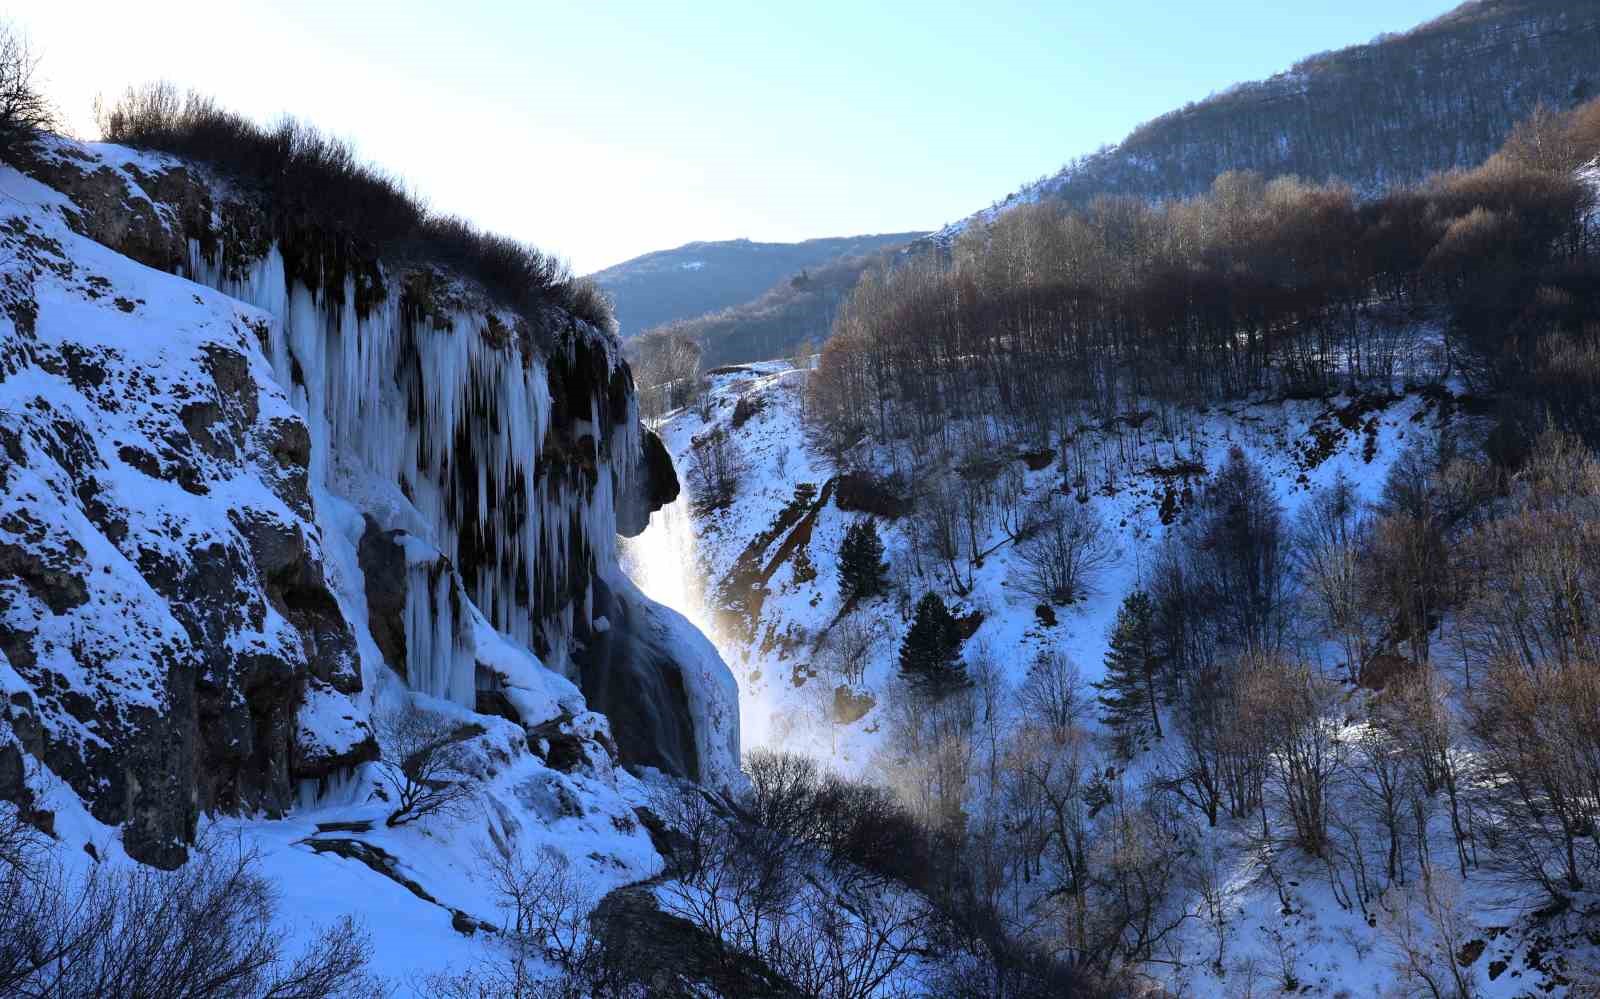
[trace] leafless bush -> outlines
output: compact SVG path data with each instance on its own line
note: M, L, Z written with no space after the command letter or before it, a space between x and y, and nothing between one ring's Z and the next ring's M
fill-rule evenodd
M54 126L55 114L52 104L38 89L35 78L38 62L26 35L11 22L0 20L0 150L5 150L14 145Z
M1495 847L1493 863L1500 877L1518 889L1541 893L1552 903L1565 906L1575 893L1592 887L1600 873L1600 846L1591 833L1600 821L1600 805L1593 793L1600 776L1600 666L1582 661L1530 671L1514 663L1496 663L1481 683L1473 707L1472 725L1482 772L1478 805L1484 815L1486 837Z
M662 813L688 840L681 879L664 884L660 894L666 909L700 928L730 951L758 958L806 995L825 999L866 999L877 994L926 944L933 914L925 898L875 872L846 862L828 862L831 855L779 831L730 815L693 789L661 804ZM769 757L756 771L775 779L781 788L769 788L768 811L793 829L811 825L797 812L819 808L829 799L825 785L817 787L808 768ZM771 800L773 793L786 799L782 806Z
M823 663L846 684L859 685L863 682L865 669L882 638L873 625L853 614L835 623L824 638L821 649Z
M565 967L584 966L596 946L587 932L587 917L599 900L564 855L546 846L532 862L515 844L496 839L479 851L498 905L507 918L505 932L518 948L538 954Z
M734 496L745 471L745 462L739 446L723 427L714 427L691 441L688 472L694 488L695 501L704 509L713 509L726 505Z
M758 749L745 757L745 768L753 790L746 804L758 825L775 830L794 842L808 844L822 850L825 864L845 863L910 886L926 884L926 839L913 817L882 787L823 773L814 759L797 754Z
M699 388L702 366L702 347L694 338L679 334L669 325L626 340L625 350L631 362L640 393L642 414L647 418L654 418L690 404Z
M658 813L685 838L679 878L664 885L659 893L664 909L702 929L723 947L729 960L739 953L757 955L765 949L770 932L794 919L803 858L784 834L752 823L739 821L697 789L664 795L658 803Z
M281 999L381 996L386 989L368 971L370 951L366 934L348 917L325 930L299 956L287 957L276 921L277 896L270 882L259 873L257 854L239 844L202 843L185 866L171 873L140 866L115 869L97 864L78 875L53 862L47 842L23 827L12 806L0 804L0 994L23 997L156 996L178 999L231 999L242 996Z
M1056 500L1036 518L1036 525L1016 547L1023 566L1022 583L1026 591L1044 602L1070 604L1092 594L1100 572L1113 561L1114 551L1095 512L1086 504Z
M460 741L462 733L442 716L425 711L409 701L381 714L376 721L381 753L376 764L384 782L395 796L396 806L385 821L392 828L434 814L455 815L470 799L474 791L462 769Z
M590 932L589 917L598 900L565 856L547 847L531 858L512 842L491 831L491 839L479 847L478 856L504 921L502 933L490 942L492 955L476 966L460 972L431 974L413 987L421 995L451 999L591 999L598 996L621 999L645 996L645 990L613 960L600 936Z
M1402 981L1424 994L1470 999L1478 994L1473 977L1457 957L1474 932L1465 912L1460 883L1443 872L1424 876L1419 883L1392 891L1384 902L1379 928L1395 961L1394 968Z
M1077 667L1063 654L1043 649L1035 659L1020 690L1021 703L1028 722L1045 728L1063 738L1076 726L1084 710L1083 684Z
M1362 556L1370 543L1371 523L1350 480L1341 474L1331 485L1317 492L1304 509L1295 539L1295 566L1303 580L1308 608L1326 636L1336 638L1344 655L1347 675L1351 682L1358 682L1361 669L1375 643L1374 635L1379 625L1379 613L1370 595Z

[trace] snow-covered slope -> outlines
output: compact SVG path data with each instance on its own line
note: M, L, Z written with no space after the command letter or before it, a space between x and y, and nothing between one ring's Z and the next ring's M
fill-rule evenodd
M695 515L692 483L624 553L648 594L688 614L714 635L740 681L745 746L802 744L853 773L870 764L882 731L872 711L855 724L833 727L809 689L837 682L824 675L812 683L818 643L843 609L836 557L847 527L865 514L841 510L828 491L832 469L805 445L801 392L804 375L783 362L769 362L713 375L709 422L694 407L677 412L656 429L680 468L689 466L691 441L715 424L729 430L747 469L735 499L727 508ZM1154 418L1141 430L1096 425L1082 435L1082 457L1093 476L1087 503L1110 530L1115 558L1096 578L1092 598L1055 610L1056 624L1041 623L1037 599L1020 587L1021 567L998 527L979 546L993 550L975 571L971 593L957 598L946 573L926 560L918 573L911 551L914 519L877 518L896 594L866 608L880 634L861 691L879 699L897 671L896 653L915 600L930 589L949 595L959 613L983 616L967 647L988 646L1008 665L1016 682L1039 649L1062 651L1078 664L1087 683L1098 679L1116 606L1150 568L1151 557L1175 512L1188 492L1237 445L1265 466L1289 519L1314 490L1344 473L1372 500L1393 458L1431 427L1437 404L1415 395L1376 403L1366 398L1241 404L1181 416L1165 431ZM716 591L757 537L768 582L754 620L718 615ZM1020 454L1005 457L1023 471L1027 502L1062 488L1065 456L1051 454L1035 469ZM802 484L815 489L806 516L773 533ZM740 398L755 412L741 427L731 421ZM895 467L887 449L878 447L877 467Z
M804 374L776 361L712 375L709 407L675 413L657 429L682 468L691 461L691 442L716 425L731 435L748 470L730 506L697 512L690 494L662 511L625 552L649 594L697 619L712 634L739 680L745 746L802 751L845 773L890 782L896 767L897 654L916 600L927 591L940 592L975 629L962 648L970 673L986 662L996 669L999 731L1015 730L1024 721L1017 693L1040 653L1060 653L1077 666L1086 685L1102 678L1111 625L1122 597L1148 577L1156 550L1204 479L1237 446L1265 470L1288 524L1318 488L1346 476L1366 500L1375 500L1391 465L1409 446L1471 419L1442 386L1408 394L1228 404L1197 412L1163 408L1124 419L1076 421L1079 452L1068 455L996 451L995 460L1021 470L1028 500L1073 488L1074 469L1084 468L1086 502L1108 529L1113 556L1086 599L1047 611L1022 587L1023 565L999 528L991 527L967 594L958 595L944 567L924 555L920 571L913 552L916 518L875 517L890 566L891 594L858 606L849 617L869 626L876 638L859 684L831 671L827 635L844 612L836 559L847 527L866 514L840 510L831 470L805 447L800 403ZM1223 825L1197 831L1193 855L1208 858L1211 909L1198 886L1185 885L1187 912L1159 961L1147 968L1150 980L1183 995L1389 995L1398 978L1379 910L1341 905L1324 862L1296 851L1261 847L1253 827ZM1543 921L1514 906L1492 878L1477 877L1461 888L1460 906L1475 942L1466 973L1482 996L1563 995L1593 949L1584 939L1585 915ZM907 463L880 442L861 462L884 472ZM1448 872L1456 862L1447 832L1433 836L1436 869ZM1312 645L1301 651L1337 674L1336 649ZM1137 757L1125 777L1136 785L1159 751ZM1360 734L1354 690L1346 741ZM912 478L932 476L937 468L920 467ZM970 822L983 822L978 799Z
M0 794L53 832L65 862L182 864L197 835L241 835L280 887L292 936L331 916L354 912L371 928L381 972L401 979L482 956L474 928L497 922L479 854L492 840L537 859L553 850L594 895L657 872L661 861L638 815L649 795L625 761L727 786L738 779L738 720L731 678L714 650L671 612L646 600L619 570L615 539L676 490L670 466L648 461L628 373L614 338L556 311L533 319L500 309L447 270L415 262L307 284L305 244L289 262L256 203L192 164L120 148L48 139L34 157L0 168L0 742ZM385 720L402 713L425 717L448 741L472 794L460 808L392 829L393 794L371 762L395 748Z

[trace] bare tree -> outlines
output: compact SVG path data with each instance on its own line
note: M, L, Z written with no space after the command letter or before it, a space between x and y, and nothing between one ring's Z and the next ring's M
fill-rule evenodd
M1459 883L1443 872L1421 878L1419 883L1391 892L1385 899L1379 925L1383 937L1395 959L1395 970L1408 985L1421 988L1434 999L1471 999L1478 994L1472 977L1457 959L1462 947L1472 936L1473 928L1466 917Z
M13 22L0 20L0 150L6 150L15 145L55 126L55 111L52 104L38 89L36 75L39 60L26 35Z
M1020 690L1020 700L1028 723L1041 726L1056 735L1058 741L1064 740L1077 725L1084 710L1083 684L1077 667L1062 653L1042 649L1030 667Z
M702 348L696 340L669 325L645 333L626 341L626 351L631 361L639 390L641 413L646 419L653 419L689 404L700 389L702 358Z
M863 682L865 669L882 638L872 622L863 619L858 615L850 615L834 624L825 635L821 648L823 664L844 683L857 686Z
M1347 747L1338 730L1335 687L1308 668L1268 661L1251 669L1252 703L1257 707L1263 728L1269 739L1272 760L1271 781L1294 828L1298 845L1313 856L1323 856L1328 844L1328 823L1334 785L1344 774Z
M970 592L974 581L970 561L975 554L969 546L962 505L963 490L955 476L945 475L929 481L919 498L915 516L917 529L912 536L913 544L919 552L925 545L948 571L952 590L960 596Z
M1318 492L1306 507L1295 541L1295 564L1303 580L1310 607L1324 634L1337 640L1344 655L1347 677L1352 684L1359 680L1361 669L1374 644L1375 604L1368 595L1363 555L1370 542L1370 522L1364 513L1352 483L1341 473L1332 484Z
M1235 446L1224 465L1207 484L1198 512L1186 533L1187 555L1201 610L1211 615L1227 643L1252 654L1273 653L1281 646L1286 624L1287 599L1291 580L1288 539L1283 534L1281 508L1260 466Z
M431 815L456 813L470 800L474 792L463 767L461 743L466 733L443 717L423 709L408 699L404 703L380 714L375 722L381 751L376 765L383 781L394 796L396 806L386 819L387 826L397 826Z

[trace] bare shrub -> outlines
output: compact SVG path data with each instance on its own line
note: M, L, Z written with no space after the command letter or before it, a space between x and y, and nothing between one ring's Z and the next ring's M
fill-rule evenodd
M631 362L640 394L641 412L648 420L690 404L697 392L702 378L702 347L695 339L679 334L669 325L626 340L625 351Z
M792 921L796 915L802 858L792 847L792 842L780 832L737 819L697 788L665 795L657 803L657 812L687 841L679 853L679 879L665 883L658 893L665 911L685 919L710 934L731 961L738 954L762 954L774 929Z
M1282 509L1261 467L1236 446L1207 485L1194 518L1184 531L1183 573L1187 578L1188 592L1181 598L1190 604L1190 611L1207 618L1225 643L1250 653L1275 653L1285 637L1292 584L1289 541L1282 526Z
M1065 739L1067 734L1076 727L1085 708L1082 679L1076 666L1065 655L1049 650L1041 650L1029 670L1020 691L1020 699L1027 721L1031 724L1038 725L1055 734L1058 741Z
M1375 644L1379 616L1369 594L1363 556L1370 542L1371 524L1350 480L1341 473L1330 486L1318 491L1304 509L1295 539L1295 565L1303 581L1309 609L1324 635L1336 639L1344 655L1347 677L1353 683L1359 680L1361 669Z
M370 949L366 934L348 917L327 928L299 955L287 956L277 921L277 896L271 883L260 873L257 854L239 844L201 843L185 866L171 873L140 866L117 868L96 864L81 876L68 873L49 856L47 842L21 826L14 809L0 803L0 995L27 997L158 996L179 999L233 999L240 996L279 999L382 996L386 988L369 973Z
M138 148L153 149L204 162L266 195L275 210L274 223L284 231L309 224L321 231L327 245L316 263L369 261L375 251L388 259L424 259L450 266L481 283L491 296L543 325L542 306L554 305L599 328L615 331L610 304L593 284L573 277L563 260L511 238L486 232L458 217L429 210L397 176L361 160L351 145L287 116L265 125L220 107L214 99L193 91L181 95L172 83L161 81L130 88L112 103L97 106L97 123L104 139Z
M1051 505L1036 518L1034 527L1016 547L1023 565L1022 584L1028 593L1048 603L1069 604L1093 594L1100 572L1112 562L1115 554L1099 518L1089 505L1053 499Z
M720 808L698 790L688 790L661 804L662 813L688 840L679 880L666 882L658 893L666 910L696 925L726 949L729 961L742 954L756 957L805 994L823 999L863 999L882 994L879 990L927 946L933 913L926 899L880 874L752 821L745 821ZM813 794L808 768L770 757L755 766L757 773L779 781L766 792L770 807L773 794L784 799L785 825L806 827L807 821L795 822L795 810L819 810L829 796L820 789Z
M927 847L917 823L886 788L833 775L824 775L815 760L798 754L759 749L745 756L745 771L750 778L752 791L746 804L757 823L797 842L807 843L823 851L826 864L848 863L909 886L925 884Z
M863 683L865 669L883 637L872 624L854 614L839 621L830 628L821 645L822 663L844 683L858 686Z
M1485 813L1488 837L1495 846L1494 864L1502 878L1517 888L1540 893L1556 904L1565 905L1574 893L1593 886L1600 871L1600 849L1591 832L1600 821L1600 805L1593 793L1600 780L1600 667L1586 661L1529 670L1514 663L1495 663L1479 687L1472 718L1484 786L1479 805Z
M741 450L725 428L713 427L691 441L688 473L692 484L696 503L704 509L715 509L726 505L732 500L745 473L745 463Z
M1478 994L1474 977L1457 957L1474 932L1466 913L1459 882L1441 872L1423 876L1419 883L1393 890L1384 901L1378 927L1394 959L1394 968L1401 980L1423 994L1471 999Z
M581 964L589 945L587 917L599 900L564 854L547 846L531 859L514 843L495 837L478 852L497 904L506 917L505 934L518 950L534 953L567 967Z
M460 743L465 733L442 716L424 710L408 700L404 704L380 714L375 723L381 751L376 765L384 783L395 796L396 806L385 821L388 826L394 827L431 815L457 813L470 799L474 791L462 766Z

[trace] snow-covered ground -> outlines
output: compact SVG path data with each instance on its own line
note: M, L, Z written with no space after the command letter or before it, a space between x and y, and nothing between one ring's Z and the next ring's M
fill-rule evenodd
M1367 501L1376 499L1391 465L1411 444L1426 441L1460 414L1446 392L1233 404L1179 414L1130 426L1087 431L1088 502L1110 533L1115 557L1095 579L1092 597L1054 610L1054 624L1036 612L1040 601L1022 589L1019 560L998 529L979 547L992 550L973 571L971 592L957 597L939 565L913 566L914 518L876 519L891 568L892 593L855 610L879 636L861 683L852 690L874 704L857 722L837 723L832 714L839 677L828 675L818 645L843 608L836 558L847 527L864 515L823 503L813 519L772 535L761 561L767 565L785 550L749 631L716 619L713 595L755 539L771 532L803 483L822 493L833 471L805 445L800 401L805 374L777 361L711 375L709 405L672 413L658 429L680 470L689 468L691 441L715 425L731 434L747 468L737 495L724 510L695 511L692 495L656 514L647 533L625 547L624 562L650 596L682 611L710 632L739 681L745 750L767 747L808 753L838 772L874 779L884 776L899 647L916 600L929 589L943 593L958 616L980 612L983 621L964 649L969 664L984 656L1000 666L1002 685L1014 694L1040 651L1065 654L1089 684L1101 678L1111 625L1121 599L1145 578L1164 533L1162 502L1222 464L1231 448L1239 447L1266 472L1289 526L1314 492L1344 475ZM1373 996L1394 994L1398 975L1375 914L1339 905L1323 861L1281 850L1273 861L1283 894L1265 874L1255 830L1224 825L1201 834L1196 849L1210 858L1226 944L1222 969L1213 968L1219 922L1194 895L1188 919L1148 974L1164 986L1186 996L1278 995ZM1550 953L1564 951L1568 977L1579 964L1574 926L1533 928L1493 885L1478 877L1462 889L1461 903L1483 947L1468 969L1482 996L1563 995L1567 987ZM1063 488L1059 454L1050 466L1024 472L1029 500ZM1440 871L1455 863L1447 831L1435 836ZM1303 649L1332 672L1340 666L1334 647ZM740 400L755 414L735 428L732 417ZM1151 754L1144 754L1127 774L1136 783ZM1006 707L1013 724L1021 711L1013 696ZM880 469L890 465L882 446L874 444ZM1194 470L1189 479L1172 473L1181 464Z

